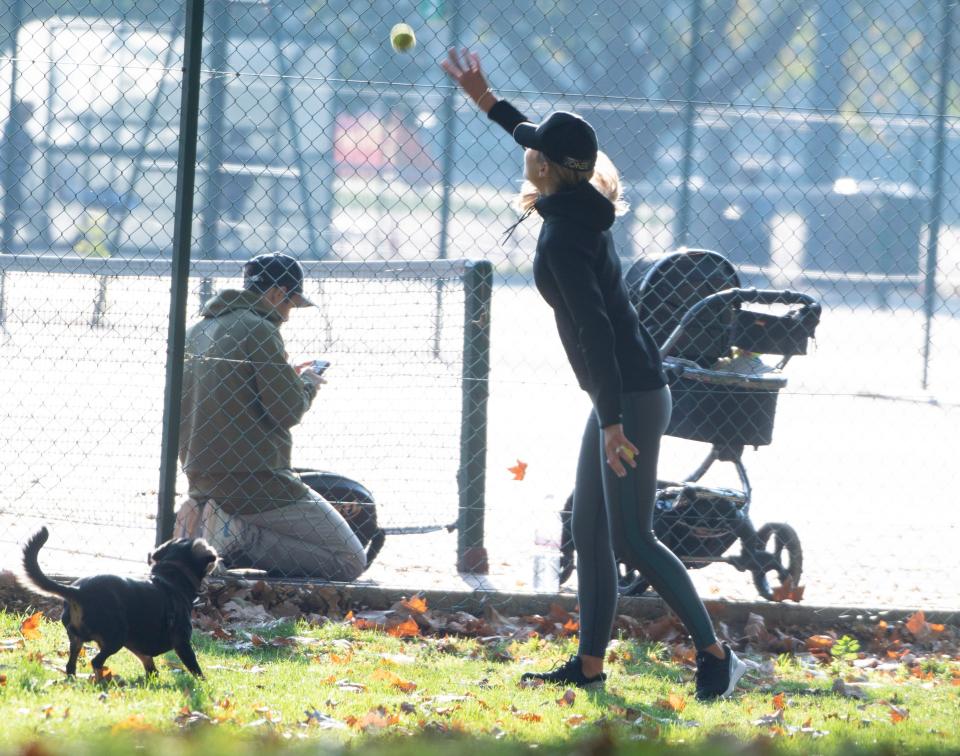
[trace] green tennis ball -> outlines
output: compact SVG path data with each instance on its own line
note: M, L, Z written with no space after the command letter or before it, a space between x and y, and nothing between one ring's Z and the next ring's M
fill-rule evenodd
M398 23L393 26L390 33L390 38L391 44L394 50L401 53L411 50L416 44L416 39L414 31L412 27L405 23Z

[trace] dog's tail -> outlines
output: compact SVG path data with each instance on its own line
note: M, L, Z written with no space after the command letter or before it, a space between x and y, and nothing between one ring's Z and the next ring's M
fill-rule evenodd
M46 527L43 527L29 539L23 549L23 560L24 576L30 585L25 586L36 592L46 595L60 597L64 599L75 599L78 594L78 589L72 586L64 585L53 580L44 574L38 563L38 553L48 539L49 534Z

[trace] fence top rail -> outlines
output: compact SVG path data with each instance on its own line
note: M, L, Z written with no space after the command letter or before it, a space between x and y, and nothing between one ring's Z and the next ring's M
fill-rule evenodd
M109 276L169 276L172 272L172 261L168 258L92 258L46 255L0 254L0 271L39 273L78 274ZM478 261L467 259L443 259L438 260L386 261L301 261L307 279L414 279L459 278ZM242 274L243 260L192 260L190 264L190 275L196 277L223 278L239 278Z

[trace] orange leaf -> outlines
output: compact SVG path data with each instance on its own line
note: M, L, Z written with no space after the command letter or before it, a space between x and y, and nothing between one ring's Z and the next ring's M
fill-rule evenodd
M347 652L349 653L343 655L339 655L335 653L330 653L330 660L335 664L346 664L351 661L353 656L352 652Z
M827 652L832 648L835 643L835 639L827 635L815 635L810 637L806 641L807 649L812 652Z
M777 694L773 698L773 705L776 710L784 710L786 706L785 694L782 692Z
M515 714L517 718L523 721L534 722L539 722L543 719L540 715L532 712L520 711L516 711Z
M655 705L661 708L673 711L679 713L685 709L686 705L686 701L684 697L676 693L670 693L667 699L661 699L656 702Z
M416 684L410 681L404 680L397 675L390 671L385 669L376 669L372 675L373 679L386 681L392 686L403 692L411 692L417 689Z
M941 624L932 623L928 623L928 627L931 631L939 633L945 631L945 625Z
M125 719L113 725L110 733L115 734L125 731L139 731L143 732L156 730L156 728L146 722L140 714L132 714Z
M20 626L20 630L24 638L30 640L35 640L41 637L40 625L43 614L40 612L36 612L24 620Z
M892 704L889 704L890 710L891 722L895 724L900 722L908 718L909 714L908 710L904 707L900 707Z
M423 613L427 611L427 603L424 597L417 595L408 600L404 600L400 603L405 607L416 613Z
M577 632L579 629L579 623L575 620L571 618L564 623L563 628L564 631L571 634Z
M7 676L4 674L0 674L0 687L6 686L7 682Z
M354 618L354 614L352 610L351 610L344 616L344 621L349 622L351 622Z
M526 463L518 459L516 466L508 468L506 469L514 475L513 480L522 481L525 477L526 470L528 466Z
M914 635L919 635L926 629L927 625L925 618L924 612L920 610L910 617L905 624L906 628Z
M586 715L582 714L574 714L565 720L565 722L568 726L575 727L583 724L587 720Z
M575 701L576 697L576 693L571 689L565 691L562 697L556 700L556 703L560 706L572 706Z
M400 624L388 628L387 633L392 636L400 638L405 637L414 637L420 635L420 629L416 622L412 618L408 618Z

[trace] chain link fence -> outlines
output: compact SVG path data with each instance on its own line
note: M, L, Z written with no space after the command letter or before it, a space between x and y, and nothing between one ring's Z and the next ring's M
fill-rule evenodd
M574 565L561 525L589 400L575 385L550 312L532 284L536 215L505 240L522 174L522 152L461 97L437 65L450 45L478 51L493 89L536 121L557 108L589 119L621 176L631 208L613 229L631 299L661 344L697 300L726 288L758 288L770 294L721 301L692 324L720 341L675 350L674 422L661 452L657 534L689 564L702 596L735 600L798 596L818 605L957 609L953 453L958 416L960 217L956 10L951 0L918 3L832 0L504 3L215 0L177 4L118 0L10 0L0 11L0 194L0 372L5 395L0 437L0 516L10 545L44 522L52 527L51 566L73 575L93 568L139 571L154 540L196 524L241 566L410 589L553 590ZM243 262L276 250L303 262L305 295L319 306L293 310L286 325L233 318L257 337L251 342L191 326L181 359L177 322L204 322L200 311L257 310L244 296ZM272 402L284 408L262 443L221 451L224 432L199 434L219 466L185 476L173 441L226 419L239 440L245 417L261 432ZM201 413L196 387L206 380L222 396L220 420ZM390 48L390 27L409 22L418 42L408 54ZM328 360L320 390L291 366ZM267 458L292 469L284 479L263 477ZM641 592L644 577L624 569L624 589ZM173 516L193 491L193 519ZM239 534L236 514L261 519ZM318 508L292 519L296 502Z

